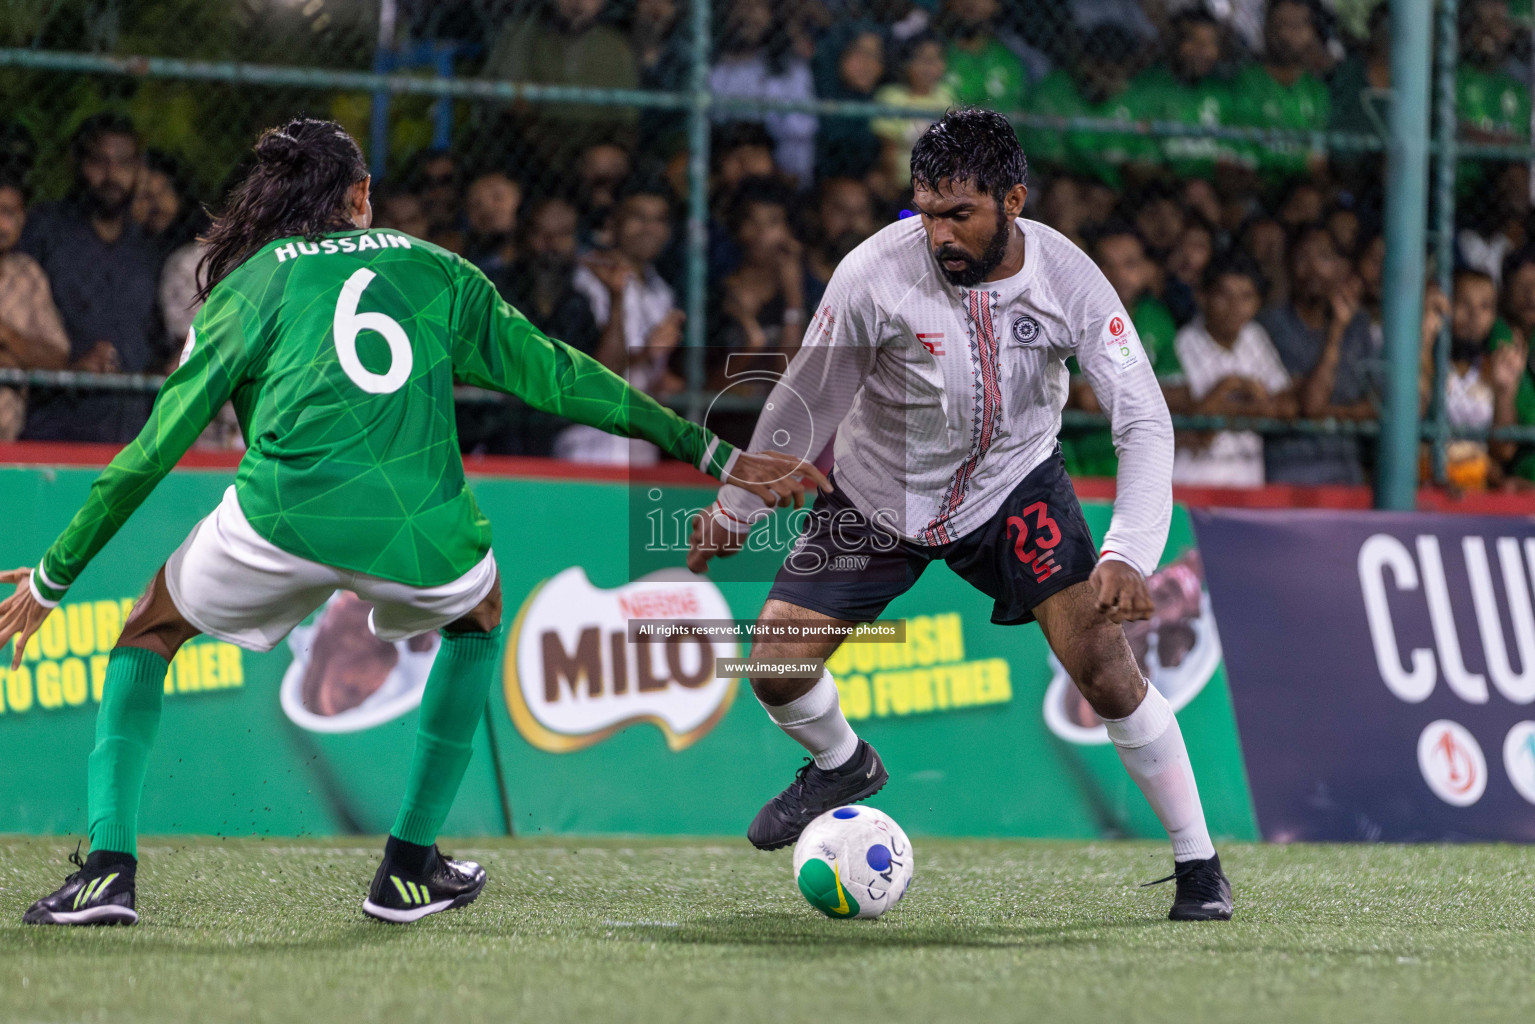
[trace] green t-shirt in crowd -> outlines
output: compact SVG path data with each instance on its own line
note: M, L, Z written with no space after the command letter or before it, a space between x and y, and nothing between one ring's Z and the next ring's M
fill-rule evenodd
M218 283L194 321L181 364L165 381L145 428L96 479L83 507L43 557L36 582L46 598L58 598L177 462L226 402L231 400L248 446L234 481L240 507L257 533L290 555L414 586L438 586L459 578L483 559L491 545L491 527L466 484L455 425L454 380L519 396L533 407L622 435L643 437L674 455L719 476L731 448L631 387L595 360L543 334L501 298L482 272L457 255L396 231L355 230L271 242Z
M1177 327L1173 317L1163 302L1155 296L1147 295L1138 300L1131 312L1131 319L1152 367L1158 379L1170 384L1182 379L1183 371L1174 346ZM1117 472L1117 455L1110 430L1099 429L1075 433L1061 438L1062 450L1070 475L1086 477L1114 477ZM1067 365L1074 376L1079 370L1072 359Z
M1024 133L1023 143L1028 159L1055 165L1075 174L1094 176L1114 187L1120 183L1120 166L1133 161L1155 162L1158 157L1158 142L1150 137L1131 133L1030 129ZM1135 121L1144 119L1131 88L1099 103L1091 103L1082 95L1071 75L1059 68L1042 79L1029 95L1027 105L1031 112L1052 117Z
M1273 77L1263 65L1249 65L1238 72L1232 83L1234 99L1234 123L1257 128L1297 131L1325 131L1330 120L1330 97L1326 84L1308 72L1301 74L1294 84L1286 86ZM1252 144L1256 167L1268 177L1292 177L1306 173L1309 159L1316 150L1300 140Z
M1134 78L1128 90L1132 105L1143 120L1211 128L1231 126L1234 115L1234 96L1229 82L1211 74L1193 85L1176 76L1166 66L1158 65L1147 69ZM1248 164L1252 159L1250 148L1230 141L1207 137L1164 137L1159 144L1169 166L1180 178L1211 177L1218 163Z
M1027 77L1022 61L994 36L989 36L979 49L971 49L958 43L949 44L946 55L947 69L945 84L961 104L979 106L1005 111L1017 109L1023 101Z
M1514 77L1501 70L1487 71L1463 64L1456 69L1456 104L1457 118L1462 128L1517 139L1529 138L1531 103L1528 89Z

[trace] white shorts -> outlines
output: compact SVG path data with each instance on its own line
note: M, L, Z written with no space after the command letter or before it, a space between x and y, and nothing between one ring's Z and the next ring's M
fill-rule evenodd
M492 588L497 575L493 552L458 580L438 587L415 587L361 573L326 566L283 551L258 535L246 520L232 485L215 511L199 523L166 563L166 582L171 599L184 618L203 633L254 651L269 651L337 590L348 590L374 605L368 624L379 640L394 642L432 631L457 620L478 606Z

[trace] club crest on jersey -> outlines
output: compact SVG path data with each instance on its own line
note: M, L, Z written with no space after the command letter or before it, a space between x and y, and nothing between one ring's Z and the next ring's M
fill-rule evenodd
M1012 320L1011 327L1013 336L1020 345L1031 345L1038 337L1041 329L1037 320L1026 314L1020 314Z

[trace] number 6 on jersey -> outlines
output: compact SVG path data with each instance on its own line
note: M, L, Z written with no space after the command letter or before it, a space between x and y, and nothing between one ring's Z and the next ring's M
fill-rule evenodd
M364 391L374 394L388 394L397 391L409 378L413 365L413 354L408 337L399 323L384 313L372 312L358 313L357 308L363 292L377 275L371 269L361 268L351 275L342 287L335 310L333 325L334 342L341 367L348 377ZM364 367L357 354L357 336L363 330L372 330L381 335L389 345L390 363L388 371L382 374L374 373Z

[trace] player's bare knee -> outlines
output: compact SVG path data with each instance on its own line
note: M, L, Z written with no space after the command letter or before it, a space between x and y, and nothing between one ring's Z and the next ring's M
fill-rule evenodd
M1086 653L1072 669L1072 678L1083 697L1100 717L1107 719L1118 719L1131 715L1145 694L1145 683L1133 663L1127 664L1113 652L1098 650Z

